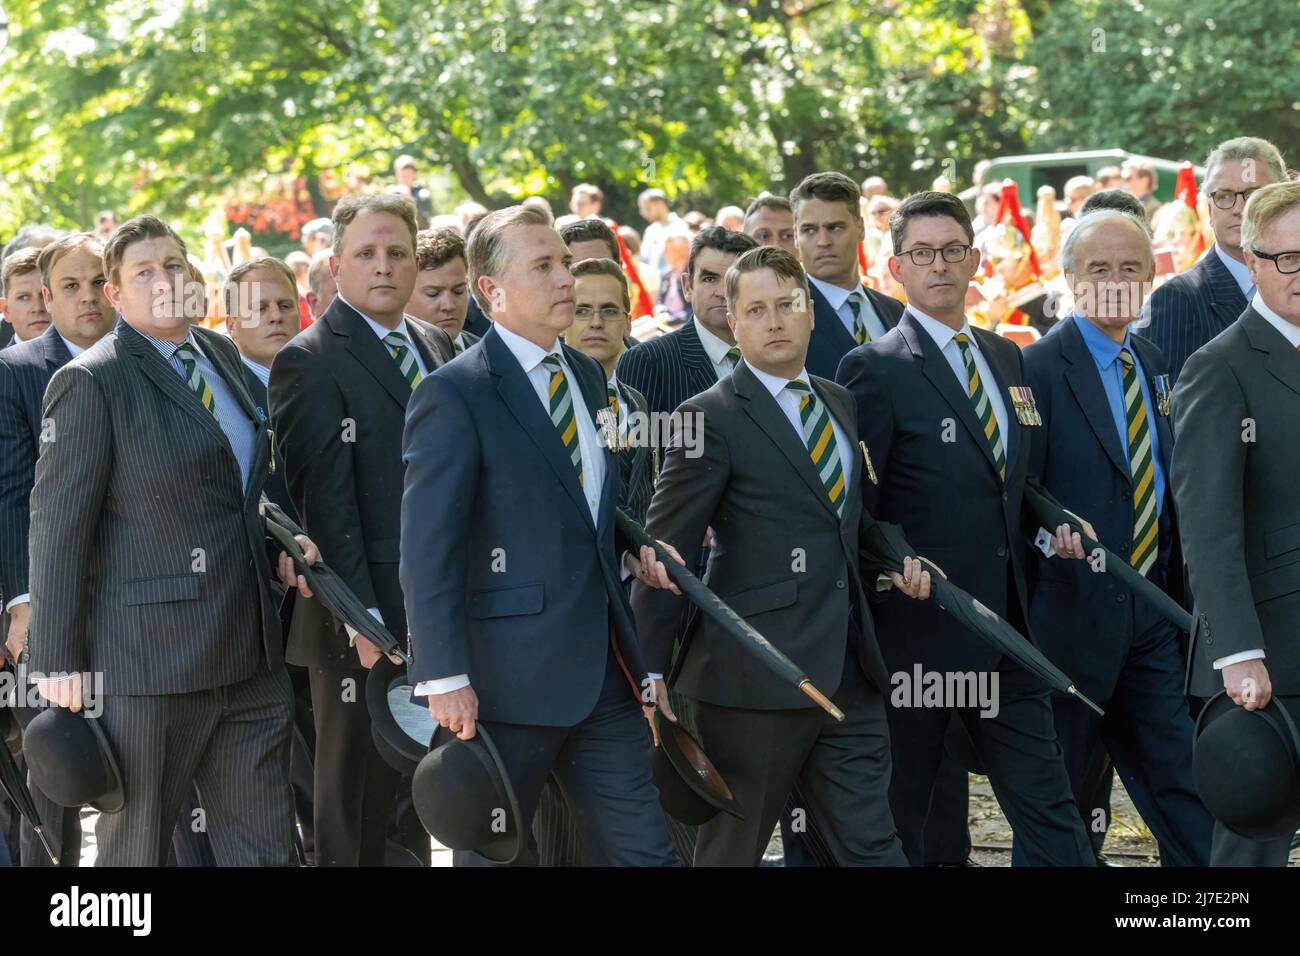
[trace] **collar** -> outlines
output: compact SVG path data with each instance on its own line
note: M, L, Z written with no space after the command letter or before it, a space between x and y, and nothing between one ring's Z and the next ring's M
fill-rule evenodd
M61 335L61 333L57 333L72 357L75 358L86 350L82 347L77 345Z
M549 350L544 349L527 339L513 332L500 323L495 323L494 327L501 339L527 374L539 366L544 358L553 354L565 365L560 341L558 337Z
M1085 345L1099 369L1104 371L1110 368L1117 359L1121 350L1126 349L1136 358L1136 353L1132 345L1130 332L1126 329L1125 337L1122 343L1117 343L1084 317L1080 316L1076 313L1071 317L1079 330Z
M942 352L958 333L947 325L909 305L908 309ZM975 351L979 351L978 343L971 331L968 320L965 320L960 331L965 334L969 343Z
M752 373L775 399L792 381L801 380L811 388L811 382L806 367L802 368L798 376L794 379L788 379L780 376L776 376L761 370L747 363L747 366Z
M336 297L358 314L372 330L381 341L392 332L398 332L411 342L412 337L406 325L406 317L404 316L395 329L389 329L381 325L351 303L340 293Z
M1244 262L1240 262L1226 254L1216 242L1212 248L1221 262L1229 272L1244 294L1248 293L1255 284L1250 277L1248 268Z
M455 343L460 349L462 351L469 347L464 338L464 330L458 333Z
M1300 327L1286 320L1264 303L1260 295L1257 291L1251 303L1252 308L1281 334L1286 338L1293 348L1300 349Z
M808 275L809 282L821 293L833 310L838 312L848 298L856 294L857 290L853 288L841 288Z
M205 353L198 343L192 327L188 330L186 338L182 343L178 343L153 337L132 327L136 332L156 349L165 359L170 360L182 345L189 345L198 355L206 357Z
M241 353L240 357L245 366L253 372L263 386L269 386L269 382L270 368L257 363L245 356Z
M715 366L721 364L727 353L733 346L727 343L709 330L699 321L698 317L692 316L694 326L711 363Z

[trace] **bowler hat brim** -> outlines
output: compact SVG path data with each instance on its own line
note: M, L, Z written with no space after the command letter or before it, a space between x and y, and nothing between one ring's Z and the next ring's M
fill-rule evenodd
M522 816L517 798L504 762L489 732L482 723L476 723L476 736L467 741L461 741L456 733L445 727L438 725L429 747L430 754L444 746L465 745L478 748L486 755L494 770L495 784L505 803L508 814L504 830L500 833L495 833L490 840L472 851L494 863L511 865L519 856L523 847Z
M728 785L696 739L680 723L669 720L656 708L653 717L660 743L653 758L655 780L665 811L679 822L696 825L707 822L719 812L724 812L738 819L743 819L743 810Z
M412 689L404 666L395 664L385 656L381 656L367 674L365 691L366 703L371 722L372 736L377 749L387 764L405 775L413 774L420 761L429 750L437 725L421 699L411 699Z

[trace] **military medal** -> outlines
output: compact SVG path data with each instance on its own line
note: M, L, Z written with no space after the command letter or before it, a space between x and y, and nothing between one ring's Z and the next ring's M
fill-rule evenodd
M1012 399L1014 409L1017 419L1021 425L1030 426L1042 426L1042 420L1030 387L1026 386L1010 386L1008 390Z
M1169 382L1169 376L1165 374L1152 376L1152 383L1155 394L1155 403L1158 414L1163 417L1168 417L1170 413L1170 406L1171 392Z
M606 407L598 410L596 417L601 434L602 443L612 451L619 452L623 451L616 414L612 408Z
M864 441L860 441L859 444L863 454L866 471L869 479L873 485L878 485L878 480L870 456Z

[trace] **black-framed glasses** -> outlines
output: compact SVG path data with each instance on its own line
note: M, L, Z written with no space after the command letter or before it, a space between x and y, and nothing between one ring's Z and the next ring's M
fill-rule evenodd
M944 261L951 264L959 263L965 260L973 247L966 244L953 243L938 249L930 247L916 247L910 250L895 253L899 256L909 256L915 266L927 266L933 264L937 255L941 254Z
M1270 260L1280 274L1292 274L1300 272L1300 251L1294 251L1278 253L1267 253L1253 249L1251 249L1252 254L1258 258Z
M575 318L588 323L597 314L605 323L623 319L628 314L625 310L612 306L603 307L598 310L590 306L583 305L575 308Z
M1239 197L1244 202L1261 187L1254 187L1250 189L1237 191L1233 190L1216 190L1208 194L1211 201L1218 209L1228 210L1234 208Z

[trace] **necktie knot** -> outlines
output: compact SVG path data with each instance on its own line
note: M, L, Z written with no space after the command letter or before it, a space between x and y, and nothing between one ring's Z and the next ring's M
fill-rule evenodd
M391 331L384 336L383 341L389 348L393 359L397 362L400 372L413 390L417 386L423 377L408 339L401 331Z
M728 361L733 369L734 369L741 357L741 351L738 346L732 346L726 353L724 357L726 361Z
M547 368L552 374L562 371L562 366L557 355L552 353L547 355L542 359L541 364Z
M1122 348L1118 354L1119 361L1128 369L1133 368L1135 364L1133 357L1128 348Z
M969 347L969 339L965 332L959 332L954 337L954 341L956 341L960 347L964 349Z

